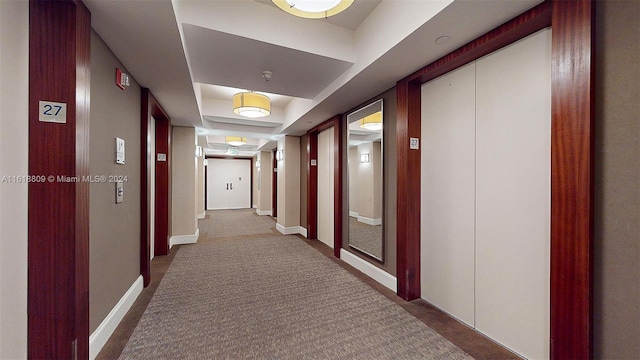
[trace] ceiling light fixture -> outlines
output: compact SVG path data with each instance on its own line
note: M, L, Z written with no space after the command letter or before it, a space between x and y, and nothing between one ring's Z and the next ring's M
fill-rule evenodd
M366 116L360 120L360 127L368 130L377 131L381 130L383 126L382 123L382 113L383 112L379 111L375 113L367 116Z
M233 136L226 136L225 139L225 143L226 143L232 146L239 146L243 145L247 143L247 139L245 137Z
M269 97L253 92L243 92L233 95L233 112L239 115L251 118L256 118L270 115L271 109Z
M316 19L327 18L343 11L353 4L354 0L271 0L275 5L287 13L304 18Z

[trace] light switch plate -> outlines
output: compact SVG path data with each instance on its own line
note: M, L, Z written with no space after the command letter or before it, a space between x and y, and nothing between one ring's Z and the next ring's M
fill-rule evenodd
M119 164L125 164L125 143L124 139L123 139L116 137L116 163Z

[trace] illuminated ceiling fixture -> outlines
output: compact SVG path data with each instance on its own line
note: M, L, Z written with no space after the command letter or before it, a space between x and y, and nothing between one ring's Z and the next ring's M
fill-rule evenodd
M225 139L225 143L226 143L232 146L239 146L243 145L247 143L247 139L243 137L233 136L226 136Z
M382 113L383 112L379 111L375 113L365 117L360 120L360 127L368 130L377 131L381 130L383 126L382 123Z
M269 97L253 92L243 92L233 95L233 112L239 115L251 118L256 118L270 115L271 109Z
M354 0L271 0L275 5L287 13L304 18L316 19L327 18L343 11L353 4Z

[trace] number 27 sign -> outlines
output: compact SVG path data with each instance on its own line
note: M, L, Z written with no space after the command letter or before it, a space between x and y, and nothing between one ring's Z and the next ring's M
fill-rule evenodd
M39 121L46 122L62 123L66 123L66 103L62 103L46 101L39 101Z

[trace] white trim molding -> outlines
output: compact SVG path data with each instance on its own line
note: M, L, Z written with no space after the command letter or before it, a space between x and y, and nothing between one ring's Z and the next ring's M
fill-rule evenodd
M108 340L140 294L143 289L143 277L140 275L122 297L94 332L89 336L89 359L95 359Z
M381 225L382 223L382 219L380 218L371 218L360 216L358 214L357 220L360 222L370 225Z
M298 228L298 233L304 237L307 238L307 229L301 226L298 226L299 230Z
M197 219L205 219L206 215L206 211L202 213L197 215Z
M264 216L271 216L272 214L272 210L264 210L256 209L256 211L257 215Z
M185 235L173 236L170 238L170 242L169 247L170 248L175 245L188 244L193 244L197 242L199 235L199 229L200 228L196 229L196 233L193 235Z
M349 216L352 217L357 218L359 217L359 213L355 211L351 211L350 209L349 214Z
M394 292L397 292L397 278L377 267L344 249L341 249L340 254L340 259L362 272L371 278Z
M278 223L276 223L276 229L281 233L285 235L298 234L303 235L306 239L307 235L307 229L301 226L297 226L285 227L282 225Z

